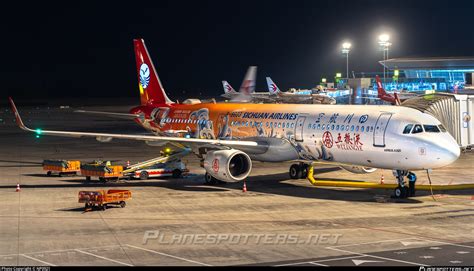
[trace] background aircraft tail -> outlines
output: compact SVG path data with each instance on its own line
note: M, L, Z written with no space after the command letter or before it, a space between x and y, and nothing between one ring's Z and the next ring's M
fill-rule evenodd
M136 69L137 71L140 94L140 100L142 105L151 104L168 104L173 103L167 96L156 71L143 39L134 39L134 47L136 62Z
M224 92L225 94L232 93L236 93L236 92L232 86L226 81L222 81Z
M280 91L280 90L276 84L274 83L270 77L266 77L267 84L270 95L275 95L279 93Z
M248 69L241 86L239 90L239 92L243 94L244 95L249 95L254 92L255 92L256 79L257 67L255 66L250 66Z
M378 97L380 99L391 103L394 105L400 105L401 103L398 94L396 93L394 93L393 97L391 94L387 93L383 87L382 83L379 76L377 75L376 74L376 78Z

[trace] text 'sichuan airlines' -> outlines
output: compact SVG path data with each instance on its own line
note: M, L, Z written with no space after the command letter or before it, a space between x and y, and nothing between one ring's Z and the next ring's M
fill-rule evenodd
M107 142L114 138L128 139L145 141L150 145L162 145L170 143L190 149L202 159L208 181L217 179L222 181L235 182L245 179L251 171L253 160L269 162L296 161L290 168L290 177L301 178L305 173L309 165L315 162L334 163L349 171L356 173L369 173L379 168L395 170L399 186L395 193L397 197L405 197L408 192L403 178L411 173L410 170L432 169L449 165L459 157L460 149L457 143L436 118L413 109L399 106L283 104L219 103L204 103L196 99L190 99L180 103L174 103L168 97L161 83L143 40L136 39L134 43L141 105L131 109L130 114L123 114L133 119L155 135L140 135L41 130L41 134L46 135L76 137L94 137L98 140ZM39 132L25 126L12 100L10 100L18 124L22 129L32 132Z

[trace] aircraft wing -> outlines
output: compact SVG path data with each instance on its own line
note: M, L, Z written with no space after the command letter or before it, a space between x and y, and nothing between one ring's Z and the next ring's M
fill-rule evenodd
M118 113L112 112L94 111L80 110L76 110L72 112L79 113L95 115L110 117L115 118L128 119L132 119L144 117L142 115L138 114Z
M108 141L114 138L119 139L124 139L154 142L173 142L187 144L214 144L228 146L258 146L259 144L254 141L223 140L215 139L201 139L193 138L171 137L163 136L141 135L119 134L85 132L63 131L52 130L32 129L24 125L19 113L12 99L8 98L10 103L18 125L23 130L41 135L46 135L78 138L87 137L95 138L101 141Z

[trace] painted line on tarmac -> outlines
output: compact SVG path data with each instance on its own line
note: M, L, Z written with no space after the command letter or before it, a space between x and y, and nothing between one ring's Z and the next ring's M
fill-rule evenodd
M432 240L427 239L425 240L418 238L416 238L416 239L424 241L429 241L442 244L455 246L469 248L474 249L474 246L465 245L453 243L444 242L440 241Z
M339 260L356 258L365 257L367 256L357 255L355 256L341 257L337 258L333 258L321 260L317 260L301 262L289 263L279 265L275 265L275 267L286 266L298 265L305 264L312 264L310 263L316 264L321 262Z
M340 249L331 247L326 247L327 249L336 250L336 251L348 253L355 254L368 257L381 259L384 260L392 261L409 264L411 265L424 266L429 266L424 264L406 261L390 258L378 256L367 254L350 251Z
M75 249L75 251L89 255L102 259L106 260L120 264L128 266L132 266L134 265L122 262L108 258L91 253L77 249Z
M45 261L40 260L36 258L23 254L18 254L24 257L38 262L51 266L57 266L53 264Z
M395 239L387 240L376 241L360 243L348 244L343 245L331 246L331 248L345 247L350 246L356 246L360 245L373 244L385 242L397 242L406 240L419 239L414 237L410 237L412 238Z
M137 249L153 253L169 257L193 263L205 266L213 266L211 265L196 261L180 257L164 253L153 250L143 248L127 244L126 245L126 246Z

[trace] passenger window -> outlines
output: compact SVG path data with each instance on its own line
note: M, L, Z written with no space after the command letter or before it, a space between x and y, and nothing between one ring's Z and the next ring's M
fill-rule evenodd
M413 129L412 134L420 133L424 131L423 130L422 126L417 124L418 125L415 125Z
M291 128L294 128L294 123L291 123Z
M331 128L331 130L334 130L335 126L336 125L332 125Z
M356 126L356 127L355 131L358 132L359 130L359 126Z
M425 132L438 133L440 132L439 128L435 125L423 125Z
M439 129L443 132L446 132L447 131L444 126L440 124L439 126L438 124Z
M318 131L320 129L321 125L319 123L317 126Z
M406 125L403 131L403 134L409 134L413 126L413 124L409 124L407 125Z
M351 131L354 131L354 125L351 126Z

